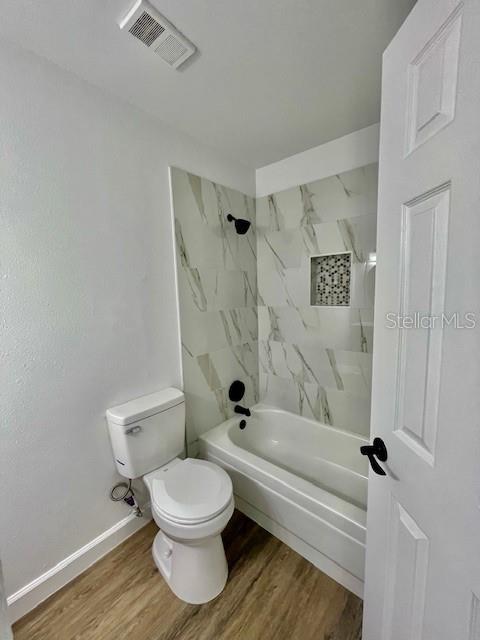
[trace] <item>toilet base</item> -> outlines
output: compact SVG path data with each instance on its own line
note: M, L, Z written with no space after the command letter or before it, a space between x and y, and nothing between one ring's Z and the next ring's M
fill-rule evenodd
M181 541L174 539L159 531L154 540L152 551L154 561L159 571L175 595L182 600L191 604L203 604L213 599L221 593L227 581L228 569L222 539L220 534L199 540Z

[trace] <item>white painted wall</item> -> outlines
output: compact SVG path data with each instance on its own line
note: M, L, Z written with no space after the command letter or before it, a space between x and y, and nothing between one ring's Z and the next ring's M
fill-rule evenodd
M256 170L256 194L258 198L293 187L357 168L378 161L379 133L379 124L375 124L329 142L263 167Z
M114 470L104 419L105 408L167 385L181 385L181 377L168 166L174 165L254 196L255 173L115 99L45 61L4 41L0 43L0 86L5 87L0 104L0 290L2 314L0 394L0 479L2 491L2 511L0 519L0 555L3 560L7 592L16 618L111 547L134 528L123 506L109 502L108 490L118 477ZM256 171L256 194L261 196L378 160L378 129L376 125Z
M168 165L172 164L253 195L255 173L184 136L41 59L4 42L0 44L0 84L3 88L0 104L0 282L2 318L0 400L0 476L2 499L0 522L0 555L3 561L7 594L11 595L111 528L127 515L125 506L109 502L108 491L116 479L104 418L105 408L166 386L181 384Z
M1 563L0 564L0 640L13 640L13 637L8 618L6 597L3 579L3 575Z

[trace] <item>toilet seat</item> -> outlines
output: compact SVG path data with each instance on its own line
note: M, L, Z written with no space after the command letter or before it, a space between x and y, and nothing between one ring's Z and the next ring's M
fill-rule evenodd
M231 481L227 473L221 468L209 461L188 458L168 468L164 472L153 479L151 495L153 506L157 513L171 522L183 525L197 525L213 519L225 510L232 501L233 490Z

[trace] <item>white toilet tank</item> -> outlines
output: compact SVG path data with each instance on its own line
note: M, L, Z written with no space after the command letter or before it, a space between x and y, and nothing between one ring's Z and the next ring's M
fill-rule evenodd
M182 453L184 449L185 419L185 410L184 393L174 388L168 388L108 409L106 413L115 462L119 473L123 476L131 479L139 477L162 466Z

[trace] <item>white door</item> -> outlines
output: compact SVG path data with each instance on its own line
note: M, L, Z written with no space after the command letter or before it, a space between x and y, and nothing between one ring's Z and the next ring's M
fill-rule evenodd
M367 557L363 640L480 640L480 310L480 0L420 0L384 54L381 125L377 279L374 345L372 436L382 437L388 452L388 461L378 463L388 472L385 477L370 471L367 535ZM472 322L469 313L476 314L476 329L459 328Z

